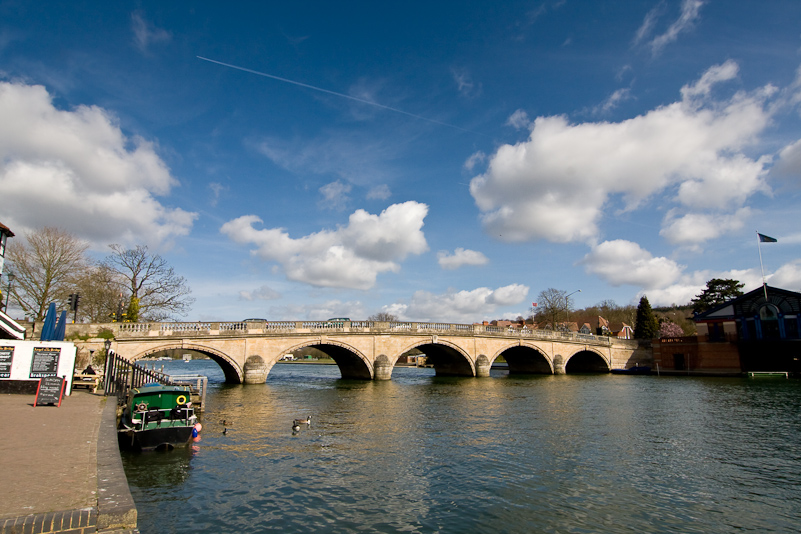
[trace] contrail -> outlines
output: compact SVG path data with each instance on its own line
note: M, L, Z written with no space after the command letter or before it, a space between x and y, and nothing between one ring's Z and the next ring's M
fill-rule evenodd
M470 130L415 114L367 100L303 83L247 68L199 56L195 56L199 59L230 68L254 74L287 83L354 101L398 113L435 124L452 128L469 133L481 135Z

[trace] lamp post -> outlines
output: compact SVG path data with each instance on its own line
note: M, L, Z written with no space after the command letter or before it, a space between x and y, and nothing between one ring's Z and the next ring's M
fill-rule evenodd
M13 280L16 277L10 272L7 274L8 282L5 304L3 310L4 308L5 313L8 313L8 306L11 289Z
M582 291L579 289L575 291L574 291L565 296L566 302L566 306L567 320L569 323L569 297L574 294Z

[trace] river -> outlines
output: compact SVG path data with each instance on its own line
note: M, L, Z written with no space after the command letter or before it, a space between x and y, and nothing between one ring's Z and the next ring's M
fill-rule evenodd
M168 362L164 371L201 373L211 378L200 441L183 451L122 456L143 533L258 533L266 531L344 533L503 533L800 532L801 523L801 380L767 378L755 379L595 375L511 377L504 371L492 371L490 379L435 377L432 369L395 368L391 382L342 381L336 365L276 364L264 385L224 385L222 371L210 360ZM311 425L293 434L292 418L311 414Z

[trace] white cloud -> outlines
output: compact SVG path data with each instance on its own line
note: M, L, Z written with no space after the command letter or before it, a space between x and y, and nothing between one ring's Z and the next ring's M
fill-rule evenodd
M138 137L128 138L121 131L117 119L108 112L96 106L80 106L71 111L56 109L45 87L0 82L0 170L0 188L3 199L4 222L18 232L49 226L62 227L100 248L111 242L158 244L167 243L175 237L188 234L197 215L178 208L167 208L155 199L155 195L167 195L178 183L157 154L153 143Z
M705 97L709 95L714 85L721 82L733 79L738 75L739 67L735 61L728 60L720 65L714 66L707 70L695 84L682 87L681 92L684 99L689 101L697 97Z
M282 295L268 286L264 285L252 291L243 290L239 292L240 299L248 301L261 300L275 300L281 298Z
M607 113L614 109L623 101L631 99L632 97L630 88L622 88L613 92L605 102L595 109L595 113Z
M669 211L665 218L665 226L659 233L673 244L693 246L719 237L725 233L740 230L751 215L751 210L746 207L738 210L732 214L706 214L690 213L677 218L674 210Z
M464 164L464 168L469 171L473 170L475 166L485 161L487 157L483 151L478 151L469 157Z
M403 203L391 205L379 215L373 215L359 209L350 216L348 225L332 230L326 230L293 240L282 228L264 229L258 230L253 226L262 220L254 215L248 215L229 221L222 226L221 232L237 243L255 245L254 254L265 260L279 263L283 268L288 279L303 282L315 286L360 289L368 289L374 286L378 273L397 272L400 268L399 262L411 254L420 254L429 249L422 228L424 219L428 211L428 205L411 201Z
M508 118L505 124L514 128L519 129L526 129L530 127L531 121L525 111L521 109L518 109Z
M771 173L779 177L787 179L792 184L797 185L800 177L801 179L801 139L783 148L779 153L779 159L774 166Z
M706 2L702 0L683 0L681 7L681 12L678 19L671 24L665 32L655 37L648 43L652 51L653 55L658 55L665 46L677 40L679 34L691 28L699 17L700 9ZM643 23L637 31L635 39L635 44L642 42L649 36L656 25L658 19L664 12L663 5L660 3L646 15Z
M762 281L759 269L749 269L747 270L716 271L702 270L682 275L674 284L663 288L641 291L637 296L637 300L644 294L646 294L652 306L669 306L675 304L680 305L689 304L694 297L702 293L706 286L707 282L713 278L730 279L737 280L744 283L744 293L761 286Z
M171 34L164 29L156 27L151 23L145 20L140 12L134 12L131 16L131 24L134 35L134 42L141 52L147 53L151 44L155 43L168 42L171 38Z
M514 145L503 145L492 155L486 172L472 179L470 187L487 233L506 241L547 240L555 242L583 241L593 243L599 236L598 223L611 197L619 196L631 211L654 195L677 192L675 198L661 197L660 204L671 208L671 203L688 208L717 212L741 208L752 194L771 192L765 181L765 168L771 158L751 159L741 152L754 143L771 118L765 102L775 91L769 86L750 94L740 93L721 103L710 98L708 89L714 81L729 79L733 66L727 65L712 68L698 83L684 87L685 99L621 122L570 123L562 116L540 117L535 120L528 140Z
M468 291L464 290L460 291L451 290L439 295L424 291L416 291L408 304L398 303L384 307L383 311L393 314L403 321L432 321L462 323L472 323L492 316L498 307L518 304L526 299L530 287L519 284L513 284L493 290L485 287Z
M344 182L364 187L370 187L377 183L390 183L399 173L390 166L399 159L403 148L402 143L385 143L378 137L360 133L337 132L337 135L329 135L315 139L303 138L289 139L269 137L249 142L254 149L268 158L275 164L295 174L304 175L313 174L338 177Z
M475 83L469 73L464 69L460 69L452 68L451 71L453 78L457 86L457 89L460 94L466 97L471 98L475 97L481 94L482 90L481 84Z
M771 286L786 289L797 292L801 290L801 260L794 260L778 268L772 275L766 277L767 281Z
M382 184L370 188L366 196L367 199L382 200L388 199L391 195L391 191L388 185Z
M642 290L638 293L637 299L646 293L652 306L668 306L674 304L687 304L704 290L708 281L713 278L738 280L744 284L743 291L749 292L762 286L762 276L759 268L741 270L717 271L705 270L684 274L672 284L664 288ZM774 273L766 273L765 278L767 283L772 286L793 291L801 291L801 260L793 260L779 267Z
M337 180L319 188L319 192L323 195L323 199L320 203L321 206L331 209L344 209L349 200L348 194L353 187L349 184L345 184Z
M490 262L484 254L480 252L462 248L456 248L453 254L447 251L440 251L437 255L438 261L441 268L447 270L454 270L464 265L484 265Z
M212 207L216 207L222 192L228 191L228 187L216 182L211 182L208 186L211 190L213 195L210 204Z
M641 248L638 244L624 240L604 241L598 245L579 262L584 265L587 272L598 275L612 285L617 286L628 284L642 287L647 289L665 287L676 281L684 268L672 260L664 257L655 257L649 252Z

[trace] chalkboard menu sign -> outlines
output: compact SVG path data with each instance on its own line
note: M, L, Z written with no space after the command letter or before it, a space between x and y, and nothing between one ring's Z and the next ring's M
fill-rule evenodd
M61 350L60 348L46 347L34 347L32 361L31 365L30 378L41 378L45 377L56 376L57 372L59 358Z
M64 390L65 382L63 377L53 376L50 376L40 379L35 401L34 402L34 406L45 404L56 404L59 408L61 402Z
M14 346L0 346L0 378L10 378L11 374L11 370L13 357L14 353Z

